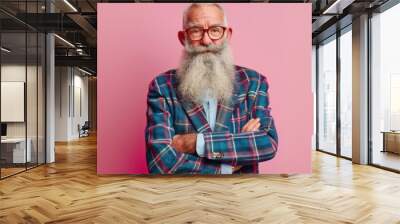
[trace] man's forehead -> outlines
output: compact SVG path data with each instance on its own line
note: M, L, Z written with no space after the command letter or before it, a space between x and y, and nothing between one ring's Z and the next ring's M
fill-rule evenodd
M203 24L212 25L223 25L224 21L224 17L223 13L218 7L212 6L206 6L202 7L199 7L193 8L188 12L187 17L187 26L200 25L205 25Z

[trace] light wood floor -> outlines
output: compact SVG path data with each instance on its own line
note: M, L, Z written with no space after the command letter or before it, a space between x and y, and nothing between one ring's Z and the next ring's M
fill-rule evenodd
M373 163L379 165L387 167L398 170L400 170L400 154L397 154L389 152L382 152L378 150L375 150L373 156Z
M272 175L215 177L206 176L181 177L111 176L96 176L96 140L94 136L67 144L56 144L56 163L40 167L0 181L0 223L173 223L344 223L400 223L400 175L368 166L352 165L350 161L336 158L319 152L313 153L313 175Z
M5 177L15 174L22 171L26 170L25 167L23 168L0 168L1 170L1 176L2 178Z

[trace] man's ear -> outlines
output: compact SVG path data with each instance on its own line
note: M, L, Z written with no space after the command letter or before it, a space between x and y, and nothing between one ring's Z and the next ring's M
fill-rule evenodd
M181 44L184 46L185 35L184 31L179 31L178 34L178 38Z
M227 39L230 40L232 36L233 31L231 27L228 27L227 32Z

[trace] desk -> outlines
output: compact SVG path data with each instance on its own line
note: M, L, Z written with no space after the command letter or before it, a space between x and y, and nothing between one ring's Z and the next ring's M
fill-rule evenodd
M27 142L26 153L25 150L25 138L7 138L5 139L1 139L1 154L2 158L0 159L4 159L7 163L20 163L31 162L31 146L32 142L30 138L27 138Z
M383 151L381 152L390 152L398 154L400 154L400 131L385 131L387 132L382 132L383 134Z

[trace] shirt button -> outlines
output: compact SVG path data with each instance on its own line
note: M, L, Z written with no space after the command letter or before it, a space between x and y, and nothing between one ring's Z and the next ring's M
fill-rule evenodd
M213 154L213 158L222 158L223 156L223 154L218 152L214 152Z

